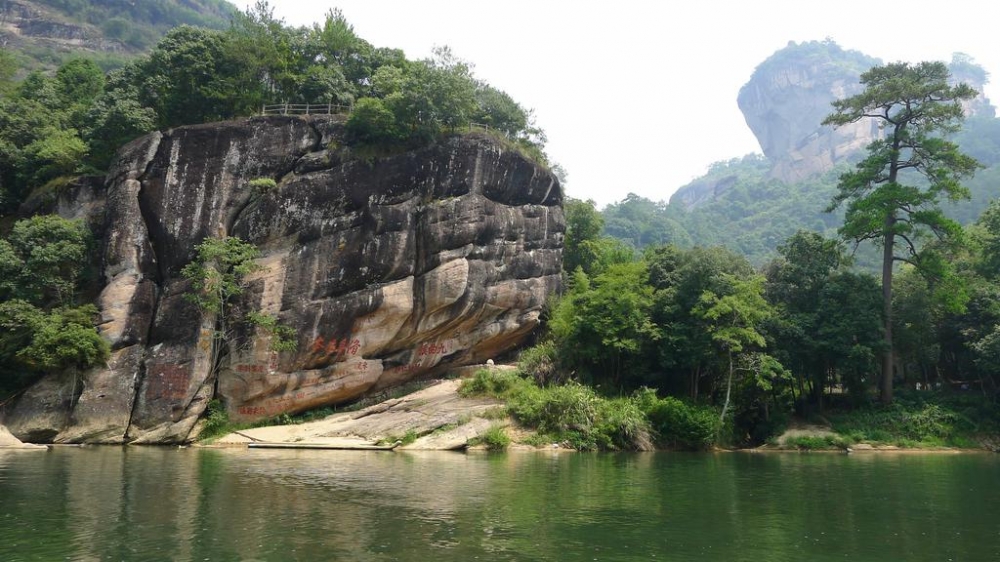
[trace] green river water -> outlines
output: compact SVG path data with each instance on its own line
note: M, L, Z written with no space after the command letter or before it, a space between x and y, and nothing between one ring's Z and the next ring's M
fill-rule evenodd
M320 561L625 560L814 561L1000 561L1000 454L684 454L680 453L596 454L517 452L502 454L190 449L89 447L59 448L47 452L0 451L0 561L206 561Z

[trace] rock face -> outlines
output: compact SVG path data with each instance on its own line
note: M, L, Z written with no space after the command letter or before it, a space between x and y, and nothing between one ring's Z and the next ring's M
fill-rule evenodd
M57 442L173 443L186 440L211 399L219 398L233 420L253 420L350 400L399 383L490 358L517 345L534 329L547 296L559 287L564 226L561 188L552 174L485 136L455 136L419 150L371 159L352 158L343 146L343 122L336 117L271 117L180 128L143 137L122 148L107 178L103 268L105 284L97 301L104 321L99 328L114 350L108 366L83 375L82 386L66 400L22 399L6 421L14 434L45 435ZM229 341L216 377L212 365L216 319L184 298L191 287L179 274L204 238L231 235L250 241L261 249L260 266L239 308L272 314L298 334L296 351L274 353L268 335L243 325ZM255 178L272 178L278 187L261 191L248 185ZM32 404L46 404L44 424L31 414ZM67 384L43 381L63 393Z
M772 163L772 177L791 183L827 170L850 153L862 148L875 139L879 132L875 121L865 120L835 129L820 124L832 110L830 102L862 92L858 78L861 73L880 62L855 51L845 51L832 42L814 42L798 44L792 42L759 65L748 83L741 88L737 101L749 127L757 138L765 155Z

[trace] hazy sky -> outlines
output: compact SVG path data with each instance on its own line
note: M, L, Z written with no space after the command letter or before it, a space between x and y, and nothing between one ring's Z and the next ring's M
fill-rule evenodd
M534 109L538 124L547 131L549 158L568 170L568 195L597 201L600 207L623 198L632 192L654 200L667 200L675 190L701 174L713 162L761 151L736 104L737 93L759 63L791 41L833 39L844 48L857 50L886 61L950 60L953 51L968 53L995 77L1000 69L1000 6L980 0L953 0L944 3L913 0L814 2L790 0L668 2L651 0L588 1L512 0L485 2L461 0L269 0L277 16L296 26L321 22L329 8L339 7L360 36L378 47L402 48L410 59L427 57L435 45L448 45L456 55L473 63L476 75L512 95L523 106ZM985 92L995 103L1000 101L1000 88L990 83ZM245 0L234 2L242 8L254 3Z

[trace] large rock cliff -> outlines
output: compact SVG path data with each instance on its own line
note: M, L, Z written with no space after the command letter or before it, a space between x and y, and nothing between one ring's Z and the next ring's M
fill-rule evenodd
M97 301L102 315L101 332L114 349L108 365L85 374L79 382L49 376L25 394L5 422L21 439L62 442L167 443L186 441L211 399L218 398L234 420L253 420L345 401L404 382L495 356L518 345L537 324L545 299L560 283L563 224L561 188L552 174L484 135L455 136L418 150L375 158L355 158L343 147L343 122L335 117L263 117L250 120L179 128L139 139L122 148L107 178L102 262L105 284ZM261 248L260 266L240 306L272 314L298 334L296 351L272 352L267 335L245 327L230 339L219 376L213 376L212 360L216 319L184 298L191 288L179 271L193 258L195 246L207 237L233 235ZM254 189L248 184L255 178L275 179L276 189Z

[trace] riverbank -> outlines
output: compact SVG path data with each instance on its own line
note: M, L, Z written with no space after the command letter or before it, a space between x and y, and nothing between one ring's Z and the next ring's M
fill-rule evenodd
M293 425L275 425L235 431L201 446L309 448L376 450L406 449L413 450L452 450L487 446L490 433L515 434L525 439L528 432L514 426L501 400L485 397L464 397L459 394L462 379L439 381L408 395L392 399L352 412L337 413L322 419Z
M658 398L650 391L615 399L602 398L586 386L571 384L540 388L511 367L477 367L469 378L434 381L409 394L394 397L355 411L335 413L324 418L291 424L284 423L231 431L221 437L203 442L201 446L276 448L382 450L462 450L472 448L499 450L508 448L574 450L748 450L757 452L790 451L953 453L967 451L999 451L1000 439L986 431L969 432L969 419L936 403L912 403L904 399L894 406L845 411L831 415L835 423L795 421L760 447L749 449L722 449L716 441L718 413L707 407L692 406L671 398Z
M942 454L966 452L1000 452L1000 437L994 435L980 434L974 436L964 435L957 439L951 444L946 444L940 438L927 438L923 440L917 440L901 437L882 439L866 439L864 433L838 432L830 425L821 425L813 423L793 422L783 433L770 439L764 445L750 449L756 452L821 451L857 453L877 452L882 453L937 453Z

